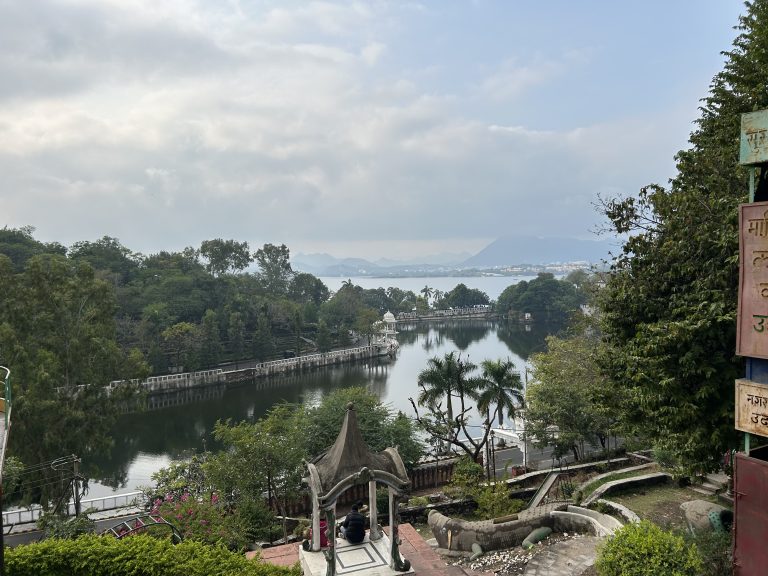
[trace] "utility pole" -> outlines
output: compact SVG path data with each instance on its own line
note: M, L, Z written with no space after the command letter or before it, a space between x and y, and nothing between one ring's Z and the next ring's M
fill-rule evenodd
M80 482L79 467L81 460L77 456L74 455L72 456L73 460L73 494L75 506L75 516L78 518L81 512L80 499Z

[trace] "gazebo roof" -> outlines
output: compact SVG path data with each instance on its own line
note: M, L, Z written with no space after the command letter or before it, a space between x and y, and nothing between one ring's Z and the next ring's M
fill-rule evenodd
M352 485L372 479L382 480L401 489L407 488L410 482L402 460L396 448L388 448L378 453L371 452L362 437L353 405L349 403L341 430L334 444L327 450L308 463L312 488L321 500L333 491L333 500L341 492Z

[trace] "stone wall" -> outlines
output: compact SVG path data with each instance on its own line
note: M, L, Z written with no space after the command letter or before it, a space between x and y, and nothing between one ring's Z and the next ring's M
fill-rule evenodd
M523 541L534 529L545 526L554 529L554 519L547 513L535 515L521 515L517 519L506 522L496 523L492 520L474 522L450 518L434 510L429 513L428 522L439 548L449 551L468 552L472 551L472 544L479 544L484 551L508 548L519 546Z

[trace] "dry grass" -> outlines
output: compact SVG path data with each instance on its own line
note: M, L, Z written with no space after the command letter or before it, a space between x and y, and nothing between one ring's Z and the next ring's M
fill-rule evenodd
M681 488L674 484L669 484L652 486L633 489L617 494L611 495L607 498L624 505L637 514L642 519L647 519L665 529L683 530L687 527L683 511L679 508L681 504L688 501L702 499L720 503L715 497L707 497L688 488Z

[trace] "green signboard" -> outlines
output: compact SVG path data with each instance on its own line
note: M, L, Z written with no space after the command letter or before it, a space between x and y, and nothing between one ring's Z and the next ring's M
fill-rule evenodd
M742 114L741 127L740 150L740 163L748 165L768 162L768 109L755 112Z

